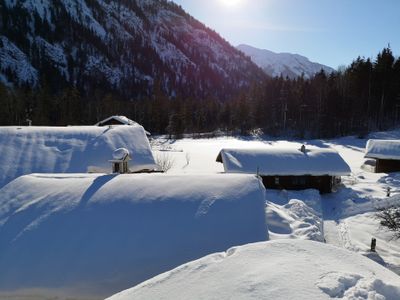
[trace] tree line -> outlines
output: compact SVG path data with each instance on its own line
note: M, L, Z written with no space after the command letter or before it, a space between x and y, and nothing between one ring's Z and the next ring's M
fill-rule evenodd
M395 58L390 47L386 47L373 60L358 57L347 67L343 67L331 74L326 74L323 70L310 79L300 77L293 79L280 77L268 78L261 82L254 82L250 88L244 88L229 99L222 100L212 96L202 98L182 96L169 97L162 87L161 80L155 80L151 97L136 99L127 99L106 90L97 89L89 95L73 86L54 91L43 82L39 88L33 89L29 87L9 88L0 84L0 125L27 125L30 121L34 125L82 125L93 124L106 117L116 114L122 114L140 123L153 134L168 134L175 137L181 136L185 133L196 133L221 131L227 134L249 134L255 131L271 135L285 135L318 138L341 136L352 134L363 135L374 130L383 130L400 125L400 58Z

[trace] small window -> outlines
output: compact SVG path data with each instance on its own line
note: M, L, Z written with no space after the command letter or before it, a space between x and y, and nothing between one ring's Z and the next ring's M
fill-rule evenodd
M279 185L279 177L275 177L274 179L275 183L275 185Z

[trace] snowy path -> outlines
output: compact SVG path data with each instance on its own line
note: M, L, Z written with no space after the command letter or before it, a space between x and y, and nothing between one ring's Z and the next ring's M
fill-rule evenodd
M325 221L323 222L324 226L324 237L327 244L331 244L339 247L343 247L343 242L339 233L337 222L332 220L328 220L330 221Z
M354 251L356 250L352 243L347 222L344 220L338 221L332 220L328 220L323 222L324 226L324 236L326 243Z

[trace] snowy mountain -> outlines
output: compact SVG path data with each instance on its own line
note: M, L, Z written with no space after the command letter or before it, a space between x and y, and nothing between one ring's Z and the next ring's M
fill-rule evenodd
M264 74L246 57L213 31L189 15L179 6L170 1L160 0L56 0L0 0L1 15L0 24L0 81L10 86L47 86L56 91L63 87L73 85L90 95L94 90L115 91L128 98L146 96L161 90L171 96L178 94L204 97L229 95L241 88L249 85L252 80L262 78Z
M265 71L264 72L273 77L281 75L285 77L294 78L300 76L304 73L304 78L309 78L323 69L326 73L330 73L334 71L332 68L318 63L312 62L307 58L298 54L284 53L277 53L267 50L255 48L244 44L237 46L237 48L251 58L252 61Z

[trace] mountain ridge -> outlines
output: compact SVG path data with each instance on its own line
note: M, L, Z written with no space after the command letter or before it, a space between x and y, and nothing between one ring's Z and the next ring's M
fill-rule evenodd
M93 94L97 88L121 94L127 98L145 98L153 95L156 90L160 90L169 97L182 96L226 98L244 88L249 87L254 80L262 80L264 75L260 69L241 53L215 32L188 14L178 5L170 1L162 0L119 0L115 1L101 0L0 0L1 13L0 28L0 81L9 86L25 86L36 87L45 83L56 91L64 86L73 85L88 94Z
M253 62L263 69L265 73L272 77L281 76L292 78L295 78L304 75L305 78L310 78L323 69L328 74L334 71L334 69L328 66L310 61L307 57L297 54L287 53L289 52L278 53L265 49L261 49L244 44L241 44L235 47L251 58Z

